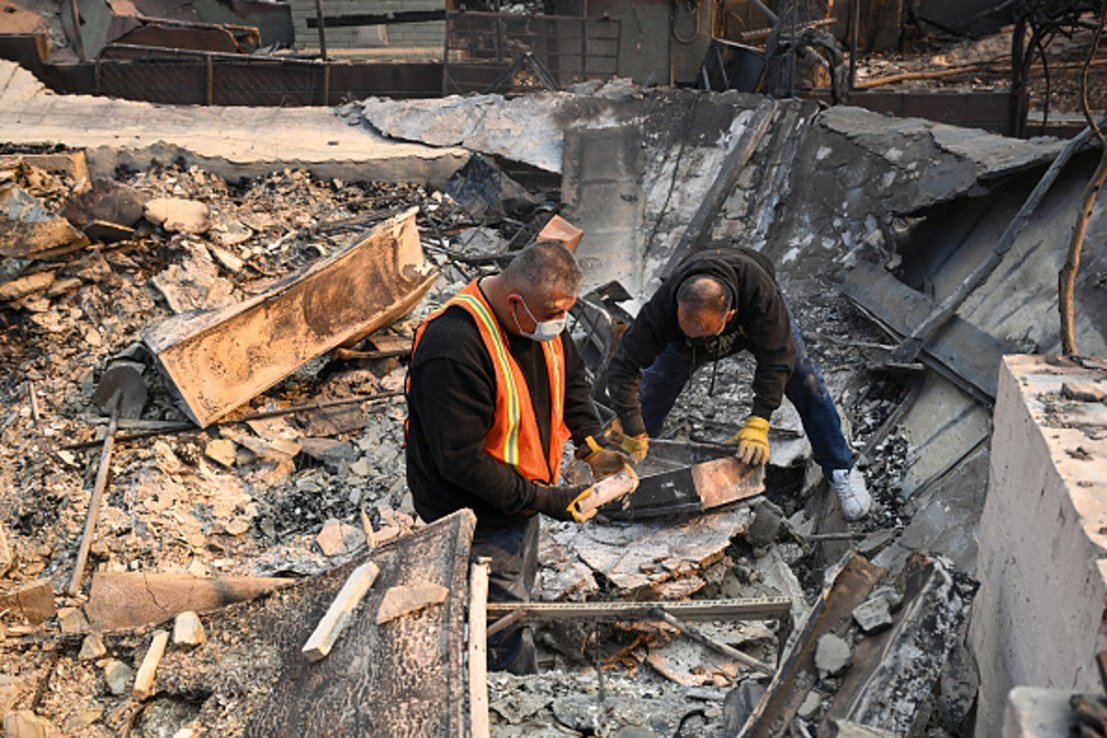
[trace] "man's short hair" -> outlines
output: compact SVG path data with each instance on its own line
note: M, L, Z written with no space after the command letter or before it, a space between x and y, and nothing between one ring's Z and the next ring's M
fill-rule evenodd
M705 275L699 275L688 278L679 285L677 293L677 302L694 312L708 311L721 313L731 308L730 292L721 281L711 276Z
M583 274L572 253L559 242L545 240L536 242L524 248L508 265L502 273L507 282L514 287L529 287L535 289L548 289L560 291L567 295L575 295L579 292L583 279Z

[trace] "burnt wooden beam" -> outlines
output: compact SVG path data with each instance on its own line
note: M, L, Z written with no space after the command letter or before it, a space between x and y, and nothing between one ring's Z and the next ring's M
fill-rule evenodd
M290 375L310 361L338 347L350 344L405 315L422 299L437 277L437 269L425 262L415 221L416 207L378 224L364 239L281 281L268 291L236 305L195 315L178 315L144 332L143 339L155 357L160 370L181 400L184 411L198 425L204 428Z
M815 654L819 638L828 633L845 634L852 622L852 611L864 601L886 571L855 554L840 567L832 583L822 594L808 615L798 638L768 687L762 700L747 721L739 734L751 738L781 738L787 734L790 726L809 690L818 679Z

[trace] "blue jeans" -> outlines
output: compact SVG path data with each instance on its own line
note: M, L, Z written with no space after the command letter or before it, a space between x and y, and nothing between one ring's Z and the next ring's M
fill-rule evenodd
M789 307L788 312L796 349L795 367L785 387L785 395L797 409L806 434L812 446L814 459L828 479L832 470L852 468L853 462L852 452L841 430L840 417L820 371L810 357ZM646 431L651 437L659 434L666 418L684 387L698 366L693 366L692 359L681 354L670 343L644 373L638 390Z
M480 557L490 557L488 600L492 602L529 602L537 571L539 520L535 515L524 524L492 529L483 529L478 525L474 533L469 560L475 562ZM488 639L488 670L493 671L507 671L519 675L537 673L537 658L531 628L524 626L506 629Z

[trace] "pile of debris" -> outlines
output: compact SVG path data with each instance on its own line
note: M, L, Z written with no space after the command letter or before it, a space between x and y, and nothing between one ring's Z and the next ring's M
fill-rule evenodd
M427 527L415 516L403 479L403 363L415 325L472 277L488 271L545 225L556 205L476 156L443 193L412 186L322 181L294 169L238 184L183 165L120 173L116 180L90 182L80 152L14 153L0 158L0 293L4 356L0 513L6 523L8 564L2 589L6 636L0 665L5 731L22 736L53 726L68 735L317 734L312 727L385 734L400 725L430 725L455 735L465 721L462 649L471 520L460 515ZM849 685L918 647L918 629L942 636L924 647L935 663L916 664L916 680L879 699L909 727L930 717L922 706L957 638L971 594L937 561L898 579L856 558L843 571L863 570L866 588L849 587L848 607L837 603L843 574L824 583L820 572L850 547L875 556L904 512L894 492L906 442L885 437L869 474L879 510L853 531L834 515L792 413L774 423L774 458L762 498L655 520L600 519L582 526L544 521L539 600L567 607L514 613L489 608L489 617L524 617L540 626L545 674L531 678L491 677L491 720L503 735L589 735L637 725L658 734L733 735L744 721L874 720L843 696ZM855 445L885 422L903 391L893 380L858 388L853 353L830 339L820 344L829 380L855 419ZM344 583L368 555L380 573L332 652L310 663L300 651ZM741 410L742 392L712 397L697 378L665 435L684 441L716 441ZM799 312L823 335L872 331L855 312L825 297L806 301ZM90 408L114 366L139 371L147 396L131 414L111 404ZM380 323L347 331L344 299L380 292ZM382 621L384 601L427 584L443 594ZM87 523L100 467L107 468L103 507L89 537ZM389 276L357 259L370 251L412 268ZM747 386L750 366L720 366L725 386ZM77 542L87 536L92 575L86 594ZM771 697L796 694L803 704L777 706ZM378 281L370 288L349 281L364 272ZM333 715L326 704L358 708ZM368 673L358 685L340 676ZM676 603L653 611L641 603Z

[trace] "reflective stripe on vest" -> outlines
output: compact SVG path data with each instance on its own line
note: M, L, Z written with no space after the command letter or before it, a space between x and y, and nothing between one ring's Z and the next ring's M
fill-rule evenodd
M530 480L557 484L562 450L571 435L563 420L564 404L564 354L560 336L542 344L546 365L551 403L549 448L543 449L529 388L519 366L510 353L506 336L491 307L487 304L474 280L442 307L428 316L416 332L413 354L426 326L452 306L460 307L472 316L495 368L496 380L496 404L492 426L486 435L484 448L487 453L511 467Z

